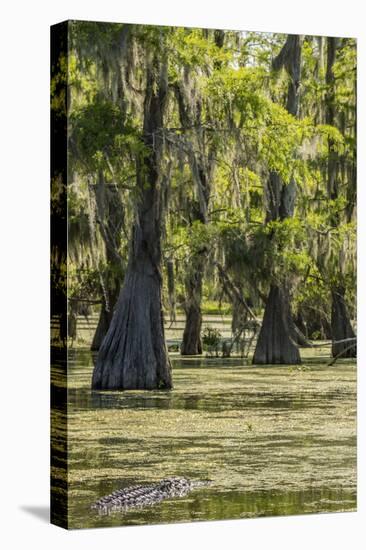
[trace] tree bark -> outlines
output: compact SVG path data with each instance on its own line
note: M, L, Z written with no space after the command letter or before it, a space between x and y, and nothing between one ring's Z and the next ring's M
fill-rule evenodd
M327 318L325 312L322 312L321 309L308 308L304 308L302 312L302 316L306 327L306 336L312 340L317 339L319 340L332 339L332 334L331 327L330 323Z
M202 293L202 287L204 268L206 253L203 253L201 257L196 255L194 259L194 270L190 269L187 275L185 283L186 292L185 307L186 319L181 350L181 355L197 355L202 354L202 343L201 339L202 317L201 309Z
M202 283L204 275L204 268L208 253L208 247L204 247L195 254L192 260L197 269L195 273L189 275L186 282L186 321L181 349L181 355L202 354L201 332L202 320L201 306L202 296ZM208 224L208 216L211 188L211 180L215 164L216 145L212 144L208 148L207 159L205 153L206 145L201 141L203 137L198 134L196 138L196 150L192 149L189 155L189 162L198 197L198 209L193 209L195 216L192 221L199 221L204 224ZM175 89L181 123L183 127L188 128L201 125L202 99L195 89L190 90L187 85L189 71L187 70L183 82L177 85ZM213 34L215 45L219 48L224 47L225 33L221 30L215 30ZM221 61L216 61L215 70L221 66Z
M98 322L91 346L91 351L97 351L99 350L106 335L113 317L114 308L117 302L120 291L120 285L119 281L115 280L111 282L112 287L106 288L105 290L108 294L108 304L106 301L105 296L103 299Z
M338 356L355 358L357 354L356 342L351 348L349 342L341 340L346 340L350 338L355 338L355 334L351 325L347 308L344 297L345 293L345 289L340 287L332 290L332 310L331 315L332 341L332 356L334 357Z
M284 283L271 284L265 307L265 311L261 328L252 362L256 364L274 364L278 363L289 364L300 364L301 360L297 345L307 345L306 337L297 329L292 317L289 293ZM283 220L294 215L296 192L296 184L294 180L285 186L279 175L273 172L269 176L268 191L267 222L276 219ZM273 340L278 337L278 344Z
M285 284L271 284L269 295L267 300L261 329L253 358L253 364L296 364L301 363L300 355L296 343L302 341L301 336L292 318L289 295ZM284 67L289 75L289 81L286 107L288 112L294 116L298 116L299 108L299 93L301 66L301 37L296 35L289 35L280 53L273 61L273 70L278 70ZM267 211L266 222L285 219L293 216L297 190L296 183L293 179L286 186L277 172L270 172L267 188Z
M288 324L289 324L290 336L293 342L297 345L303 347L311 347L311 343L308 340L303 331L302 331L294 320L291 312L289 309Z
M336 343L340 340L355 337L349 318L349 316L344 298L345 294L345 290L341 284L331 290L332 302L331 320L332 338L332 354L334 358L340 354L344 357L356 357L356 345L349 347L349 343L345 342ZM334 66L339 38L327 37L327 61L326 82L327 86L326 103L326 123L330 125L336 126L335 81ZM329 198L333 200L337 199L339 195L339 158L338 154L334 149L334 145L333 140L329 139L328 149L329 153L327 172L327 187ZM332 225L336 226L340 224L340 216L338 212L333 216Z
M325 114L326 124L333 126L336 126L335 95L335 78L333 68L335 62L337 49L338 39L333 37L327 37L327 62L326 79L327 91L325 101L326 105ZM337 151L334 148L334 140L329 137L328 146L327 187L328 196L332 200L337 199L339 192L339 183L338 179L339 165L339 159ZM332 222L335 226L339 224L339 215L338 213L333 216Z
M253 364L301 364L300 354L298 348L293 341L290 335L290 319L291 317L288 298L282 288L272 284L268 297L261 329L258 339L256 349L253 358Z
M202 284L204 272L204 267L209 248L205 247L192 255L191 262L195 267L189 266L185 284L186 293L185 302L186 319L181 350L181 355L191 355L202 354L201 332L202 320L201 306L202 296ZM209 159L208 166L204 163L203 155L193 150L188 153L188 158L197 193L197 201L192 201L190 211L190 222L193 223L197 221L203 224L208 224L208 211L210 195L210 174L212 167ZM200 115L201 110L200 101L196 99L193 109L187 96L187 88L183 84L176 86L175 91L178 103L181 123L183 127L188 128L195 124L201 124ZM201 146L199 140L196 135L197 149Z
M103 302L100 313L96 330L95 331L90 349L93 351L97 351L99 350L104 339L108 331L112 317L106 309L105 307L105 303Z
M98 225L105 245L107 265L107 274L105 275L100 273L102 302L98 324L93 339L91 347L91 351L98 351L106 335L112 319L114 309L118 299L121 287L121 279L123 272L123 262L119 251L121 243L121 232L124 221L124 210L117 186L111 185L106 185L102 172L98 179L98 183L95 187L96 204Z
M202 303L202 287L206 261L208 256L208 247L204 246L193 254L190 260L191 265L187 267L188 271L185 283L186 295L186 320L181 349L181 355L191 355L202 354L201 330L202 322L201 301ZM204 168L197 168L197 172L195 179L199 193L202 195L199 204L199 208L192 208L192 222L198 221L203 224L207 224L207 214L209 202L209 194L210 186ZM198 159L194 159L194 166L199 167Z
M176 298L175 281L175 277L174 262L172 258L169 258L166 263L167 273L168 298L169 304L169 310L170 322L172 323L176 321Z
M124 282L109 329L100 349L93 375L92 384L93 389L167 389L172 388L171 367L165 342L162 303L162 264L161 241L163 217L163 206L162 193L163 181L159 173L160 155L164 141L159 133L163 126L163 118L166 106L167 86L166 66L159 61L156 55L147 71L147 80L144 107L144 119L143 136L144 152L137 160L137 188L140 194L132 238L129 260Z

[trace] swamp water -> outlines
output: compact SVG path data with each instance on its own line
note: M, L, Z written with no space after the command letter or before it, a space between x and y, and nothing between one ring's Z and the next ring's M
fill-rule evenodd
M275 366L257 367L246 365L243 359L190 359L172 355L174 389L169 392L126 391L122 392L92 392L90 387L94 359L88 350L69 351L68 386L68 444L69 528L78 528L227 519L337 511L351 511L356 509L356 365L346 360L329 367L324 356L326 352L316 348L317 358L305 358L303 367ZM89 507L97 499L117 489L132 485L156 482L171 475L199 480L212 480L212 484L193 491L183 498L168 499L154 506L102 515ZM53 365L53 384L57 386L57 379L63 365ZM305 350L306 355L315 350Z

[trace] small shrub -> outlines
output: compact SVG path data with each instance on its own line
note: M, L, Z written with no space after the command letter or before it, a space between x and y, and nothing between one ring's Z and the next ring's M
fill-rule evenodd
M209 355L214 355L218 356L219 347L220 343L221 335L220 331L216 328L206 327L203 332L202 337L203 346L205 350L207 350Z

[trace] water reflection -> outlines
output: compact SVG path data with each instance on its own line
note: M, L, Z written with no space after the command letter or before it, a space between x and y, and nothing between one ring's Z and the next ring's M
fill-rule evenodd
M113 525L125 525L190 521L347 510L354 510L356 505L356 434L355 417L356 367L347 360L329 368L324 362L309 361L303 369L287 367L250 367L237 358L218 364L217 360L173 358L175 388L168 392L97 392L89 389L94 360L90 352L78 350L70 353L68 398L69 472L69 525L74 528ZM90 510L90 504L101 496L128 485L150 483L169 476L180 476L195 479L212 479L213 484L195 491L186 497L162 502L155 506L102 517ZM57 387L57 373L53 381Z

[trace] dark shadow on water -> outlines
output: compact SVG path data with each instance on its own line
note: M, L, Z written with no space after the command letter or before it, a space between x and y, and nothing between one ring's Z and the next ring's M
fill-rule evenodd
M43 521L44 522L49 523L50 521L50 510L49 506L20 506L20 509L25 512Z

